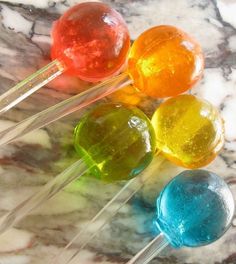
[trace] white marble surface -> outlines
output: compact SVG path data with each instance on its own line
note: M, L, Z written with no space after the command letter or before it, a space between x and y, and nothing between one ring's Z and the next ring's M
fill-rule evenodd
M133 39L149 27L160 24L171 24L179 27L192 34L202 45L206 59L206 67L203 79L191 92L210 101L219 108L225 121L226 133L226 144L221 154L208 168L222 176L229 182L236 197L236 119L236 0L118 0L110 1L105 1L121 12L127 22ZM83 180L82 182L72 185L49 202L32 213L6 234L0 238L0 264L47 264L58 254L67 243L122 186L116 185L105 185L94 180ZM21 201L37 190L59 172L73 162L76 158L72 145L72 130L79 114L74 114L52 124L0 149L0 210L1 214L13 208ZM66 1L30 0L0 1L0 85L1 93L49 61L50 37L50 28L53 21L70 6L81 1L71 0ZM124 263L151 239L149 227L154 210L152 206L154 198L165 182L182 169L165 162L159 171L157 177L144 187L134 199L122 209L109 225L83 250L74 263L90 264L99 263L107 264ZM164 263L219 264L236 263L236 220L231 229L219 241L203 248L174 250L169 248L157 259L151 263ZM5 128L69 96L61 91L66 84L70 94L81 90L86 84L77 79L63 76L38 92L2 117L0 121L0 130ZM145 99L139 106L150 115L156 102ZM66 251L67 256L76 250L76 244Z

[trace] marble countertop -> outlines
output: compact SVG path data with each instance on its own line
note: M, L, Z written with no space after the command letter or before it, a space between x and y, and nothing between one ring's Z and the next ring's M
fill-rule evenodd
M224 149L214 162L207 167L227 180L236 198L236 118L236 0L106 0L106 2L121 12L127 22L133 39L149 27L160 24L169 24L177 26L190 33L201 43L206 57L205 73L201 82L195 86L192 92L210 101L219 108L225 121L226 135L226 143ZM121 184L105 185L89 178L71 185L55 197L29 215L5 235L0 237L0 264L45 264L50 262L70 240L102 207L121 188ZM72 130L78 119L79 114L75 113L43 128L25 136L19 140L0 149L0 214L3 214L31 195L76 159L72 143ZM50 29L53 21L70 6L81 1L75 0L55 1L9 0L0 2L0 93L2 93L37 69L49 62L50 40ZM78 256L74 263L93 264L97 263L110 264L125 263L152 238L150 228L154 210L154 198L166 182L181 170L166 161L159 169L158 176L143 188L113 219ZM39 91L13 109L2 116L0 120L0 129L3 129L80 91L89 85L75 78L62 76ZM236 220L234 220L232 227L223 237L213 244L201 248L176 250L168 248L151 263L225 264L236 263ZM157 103L146 97L138 105L150 115ZM76 251L76 243L66 251L64 256L72 254ZM66 85L68 93L62 92ZM115 100L111 97L103 100ZM64 260L63 255L60 260L61 264Z

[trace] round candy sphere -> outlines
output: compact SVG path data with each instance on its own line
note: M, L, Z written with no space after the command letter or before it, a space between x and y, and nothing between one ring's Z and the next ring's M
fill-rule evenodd
M150 121L144 113L135 107L118 104L103 104L96 107L84 117L75 129L75 147L77 151L91 169L93 175L105 181L109 182L121 180L128 180L139 174L152 160L156 147L155 133Z
M189 89L199 80L202 75L204 66L204 61L201 46L187 34L180 30L172 26L162 25L150 29L146 31L137 38L133 44L129 56L128 64L129 68L129 73L136 87L147 95L157 98L175 96Z
M79 77L83 80L94 82L102 80L116 73L123 65L126 59L130 44L129 32L123 19L119 13L105 4L97 2L89 2L79 4L69 9L59 20L55 22L52 32L52 44L51 55L52 59L59 59L65 64L68 73Z
M171 244L175 247L183 247L181 246L195 247L202 246L213 242L222 236L230 226L234 213L234 199L229 188L222 178L211 172L203 170L187 170L176 176L164 189L157 200L157 216L156 223L160 230L168 239Z
M224 143L224 127L222 119L219 114L219 113L215 107L206 101L198 98L192 95L181 95L167 100L157 109L152 118L152 123L155 130L157 141L157 148L170 160L178 165L190 168L198 168L208 164L213 160L221 149Z

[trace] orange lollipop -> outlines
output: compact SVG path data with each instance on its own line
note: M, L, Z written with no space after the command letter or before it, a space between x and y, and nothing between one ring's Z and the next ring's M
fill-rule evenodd
M161 98L165 97L174 96L184 92L189 89L199 80L202 75L204 66L204 59L200 45L190 36L181 30L172 26L163 25L149 29L139 36L133 44L129 55L128 66L128 70L130 75L133 80L136 87L147 95L157 98Z

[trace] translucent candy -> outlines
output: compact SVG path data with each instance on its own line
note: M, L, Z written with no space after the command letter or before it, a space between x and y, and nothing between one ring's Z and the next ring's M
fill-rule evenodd
M144 113L135 107L129 106L124 106L120 104L104 104L96 107L82 119L75 129L75 147L80 156L84 157L89 166L94 165L91 171L93 175L105 181L109 182L121 180L128 180L139 174L152 160L156 147L155 133L151 124L151 123Z
M192 95L181 95L174 98L169 99L160 105L152 117L152 123L155 130L157 141L157 148L170 160L178 165L190 168L197 168L208 164L213 160L221 149L224 143L224 127L223 122L216 108L209 103Z
M105 4L97 2L88 2L79 4L69 9L54 25L52 32L52 46L51 53L52 59L59 59L66 65L68 73L79 77L83 80L90 81L100 81L114 74L120 70L126 59L130 44L129 33L126 25L120 14Z
M159 98L175 96L189 89L199 80L202 75L204 66L204 61L202 51L200 45L188 35L179 29L172 26L162 25L150 29L141 34L135 41L132 46L129 56L128 64L129 68L129 74L134 81L134 85L145 94L154 97Z
M230 226L234 213L234 200L229 188L222 178L211 172L203 170L188 170L181 173L172 180L164 189L157 200L157 216L156 223L161 232L166 236L171 244L175 247L180 247L184 246L193 247L202 246L213 242L222 236L224 233Z

